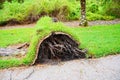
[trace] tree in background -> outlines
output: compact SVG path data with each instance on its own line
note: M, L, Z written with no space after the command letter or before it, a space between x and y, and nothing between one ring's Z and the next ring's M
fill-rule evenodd
M88 25L86 17L86 0L80 0L81 8L81 17L79 26L87 26Z

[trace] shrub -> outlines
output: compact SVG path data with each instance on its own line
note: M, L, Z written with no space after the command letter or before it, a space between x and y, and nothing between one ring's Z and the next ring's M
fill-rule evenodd
M116 18L120 18L120 3L119 2L120 0L116 1L118 0L112 0L115 2L113 2L107 6L105 13L108 15L115 16ZM113 5L114 5L114 6L113 7Z
M99 12L98 11L98 5L94 3L90 5L88 9L88 11L92 12L93 13Z
M4 16L0 18L0 24L1 24L6 21L8 21L12 19L13 19L21 23L25 21L28 21L32 19L32 20L34 19L35 21L39 19L39 17L44 16L42 15L47 15L56 17L63 20L66 19L67 19L68 14L72 11L71 9L71 5L73 5L75 4L70 4L72 3L68 2L68 0L62 0L64 1L57 0L51 1L53 0L25 0L24 2L20 3L17 1L7 2L7 1L2 5L4 6L2 10L0 10L1 14L0 12L0 15Z
M24 23L24 22L28 23L36 21L42 16L47 15L47 16L56 17L60 20L64 20L62 21L69 20L78 20L80 17L80 1L78 0L9 0L5 2L0 6L0 13L1 17L0 18L0 24L5 24L11 21L17 22L20 23ZM94 20L101 19L106 20L113 19L113 17L120 17L119 12L120 14L120 10L119 1L113 0L116 2L112 2L112 4L111 5L111 0L100 0L102 1L96 0L89 0L86 5L87 7L87 16L89 20ZM113 5L115 6L110 6Z
M103 15L95 13L87 12L87 19L90 20L111 20L116 18L112 16Z
M67 16L67 19L70 20L78 20L80 17L80 4L79 4L76 2L72 3L71 2L69 12Z

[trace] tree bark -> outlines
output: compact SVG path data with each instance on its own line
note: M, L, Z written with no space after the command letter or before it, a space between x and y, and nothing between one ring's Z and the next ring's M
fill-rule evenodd
M81 8L81 17L79 26L87 26L88 25L86 17L86 0L80 0Z

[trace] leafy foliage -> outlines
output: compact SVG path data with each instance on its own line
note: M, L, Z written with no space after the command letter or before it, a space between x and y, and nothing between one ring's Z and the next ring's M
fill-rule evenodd
M9 22L10 21L15 21L21 23L28 22L33 22L37 20L42 16L47 15L54 17L56 17L60 20L78 20L80 17L80 1L78 0L8 0L3 3L2 1L0 8L0 16L1 14L0 20L0 24L5 24ZM119 16L120 11L119 0L88 0L86 5L87 7L87 12L88 14L90 13L91 15L87 15L88 19L91 20L99 20L97 19L109 20L114 18L118 18L120 15ZM96 17L93 15L100 15ZM94 16L94 17L91 18L91 16ZM109 15L109 19L108 17Z

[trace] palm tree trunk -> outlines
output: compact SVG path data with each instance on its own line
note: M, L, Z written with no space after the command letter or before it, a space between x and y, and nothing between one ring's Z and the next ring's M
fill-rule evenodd
M88 24L86 18L86 0L80 0L81 8L81 15L80 24L78 25L83 26L87 26Z

